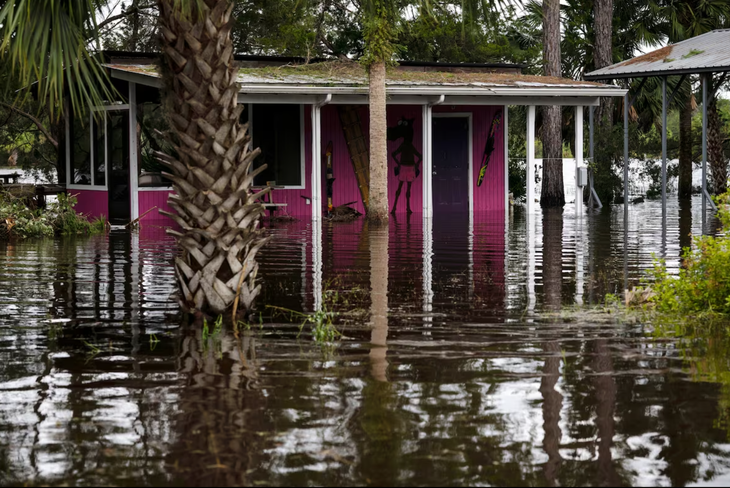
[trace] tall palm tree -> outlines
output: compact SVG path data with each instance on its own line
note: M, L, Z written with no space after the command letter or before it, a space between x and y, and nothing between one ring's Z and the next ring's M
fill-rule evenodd
M394 42L397 29L398 16L393 0L364 0L363 5L363 33L366 49L363 61L368 68L369 78L369 115L370 159L369 163L370 183L367 213L368 220L374 222L388 222L387 151L386 90L386 64L392 61L395 50Z
M559 106L544 107L543 116L543 175L541 199L540 203L542 207L562 207L565 203L563 180L562 151L561 110ZM560 0L543 0L543 69L545 76L561 77L560 20Z
M168 215L180 225L181 232L171 231L184 253L174 261L181 291L180 303L185 311L218 314L233 309L233 321L239 306L243 313L249 311L261 287L255 283L258 267L255 259L256 253L267 241L256 228L264 209L258 200L265 191L252 196L250 188L255 176L265 169L265 164L250 172L251 164L260 151L250 149L248 126L239 123L243 105L237 104L238 84L231 35L233 3L229 0L158 0L160 11L160 28L169 115L172 130L170 137L178 155L159 155L161 161L172 170L171 178L175 192L167 202L177 213Z
M246 127L238 123L242 107L237 104L238 90L230 35L232 2L228 0L158 0L164 57L163 77L168 88L173 142L177 155L158 155L171 170L176 194L168 202L177 214L169 214L181 227L181 232L173 231L183 252L175 263L181 291L181 305L185 311L218 314L231 309L249 311L260 289L256 284L257 264L254 256L266 240L256 230L263 206L250 193L251 181L264 167L248 172L258 152L249 150L250 137ZM39 96L60 111L66 91L76 114L111 97L103 69L87 48L87 39L96 37L95 11L106 2L102 0L7 0L0 11L0 50L8 56L19 78L28 85L36 81Z
M599 69L613 64L613 0L595 0L594 5L595 24L594 25L595 48L594 57L594 68ZM602 97L596 114L599 126L604 124L609 127L613 126L612 97Z

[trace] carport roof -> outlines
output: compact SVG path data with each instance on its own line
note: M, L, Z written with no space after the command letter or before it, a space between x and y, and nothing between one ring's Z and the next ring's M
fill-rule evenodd
M601 80L625 78L639 78L653 76L665 76L704 73L713 73L730 71L730 29L719 29L659 49L623 62L602 68L585 75L586 80Z

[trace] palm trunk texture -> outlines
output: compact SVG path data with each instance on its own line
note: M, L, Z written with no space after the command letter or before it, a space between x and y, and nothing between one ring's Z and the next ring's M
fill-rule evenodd
M370 163L369 167L370 173L369 203L367 211L368 220L375 222L388 222L388 207L387 176L388 165L387 142L386 97L386 73L385 62L373 62L369 69L369 104L370 126L369 130L370 144Z
M613 64L612 49L612 38L613 0L596 0L594 4L595 23L594 21L595 40L594 69L599 69ZM599 126L605 125L607 127L613 127L613 106L611 97L601 97L600 104L596 112L596 118ZM612 80L605 80L604 83L610 83Z
M259 219L263 214L263 208L259 201L266 191L251 195L252 180L265 166L249 171L259 150L250 150L248 126L239 123L243 105L237 105L237 71L234 65L233 46L230 34L232 3L227 0L205 0L200 9L184 14L177 0L158 0L161 14L160 23L161 41L164 58L163 75L167 85L167 108L171 127L170 140L177 155L156 154L172 173L167 175L173 182L174 194L169 197L168 204L176 213L161 212L176 221L181 231L168 230L176 239L183 253L174 261L180 288L180 304L185 311L218 314L239 307L242 316L251 309L260 289L256 282L258 267L255 257L257 252L267 241L258 230Z
M691 94L688 94L684 106L681 110L679 116L679 175L678 194L679 198L690 198L692 190L692 136L691 132L692 120L692 111Z
M543 171L542 190L540 203L542 207L563 207L565 202L562 171L562 154L561 109L557 106L544 107L543 116L542 138L543 142ZM559 0L544 0L543 5L544 22L543 27L543 47L544 71L546 76L561 77L560 24L560 5Z

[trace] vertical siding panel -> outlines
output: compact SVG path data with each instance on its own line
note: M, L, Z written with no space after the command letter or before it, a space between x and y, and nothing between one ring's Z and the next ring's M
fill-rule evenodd
M91 219L95 219L103 215L108 218L108 192L104 191L86 190L68 189L68 195L76 195L77 200L77 204L75 208L76 212L81 213L87 216Z
M174 214L174 210L167 205L167 201L169 194L173 193L172 187L169 189L150 191L138 191L138 197L139 213L142 215L149 210L158 207L142 217L141 222L154 221L159 225L174 225L174 221L167 217L160 214L158 210L163 210Z
M421 170L419 174L411 184L411 195L410 208L415 213L421 213L423 208L422 190L423 186L422 180L425 176L422 171L423 167L422 158L424 153L422 139L423 128L422 111L421 106L403 105L390 105L387 110L387 127L396 127L402 118L413 119L413 137L412 144L421 156L421 162L416 166ZM394 170L397 164L392 155L404 142L404 138L400 138L395 141L388 141L388 202L391 209L396 201L396 194L399 184L399 176L394 175ZM396 209L396 215L406 215L407 211L406 199L407 182L403 182L401 193ZM413 157L418 162L418 156Z
M333 143L333 175L335 179L333 186L333 205L336 206L351 202L355 202L352 207L363 213L365 209L362 203L362 199L351 161L347 144L341 126L337 106L329 105L322 108L322 141L321 145L323 150L322 161L323 165L322 172L322 201L325 206L327 202L326 183L326 159L324 153L329 142Z

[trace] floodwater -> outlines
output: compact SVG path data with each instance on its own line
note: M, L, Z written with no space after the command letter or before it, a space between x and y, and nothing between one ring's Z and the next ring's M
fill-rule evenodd
M155 225L78 240L0 243L0 484L101 485L536 485L727 485L730 481L730 442L719 421L724 407L720 384L694 381L681 351L673 341L653 339L646 327L579 311L639 281L656 254L677 270L681 247L703 231L699 199L689 208L670 200L665 219L658 201L631 206L626 228L622 207L576 219L571 208L527 219L518 210L508 220L478 215L472 220L437 218L425 228L419 215L392 220L389 230L367 228L362 221L343 223L266 223L275 239L260 255L264 292L258 301L263 313L239 339L225 333L203 338L201 331L182 327L174 296L173 268L174 243ZM338 312L336 323L344 336L333 345L319 346L294 318L266 305L307 312L317 308ZM708 219L704 229L711 233L718 223Z

